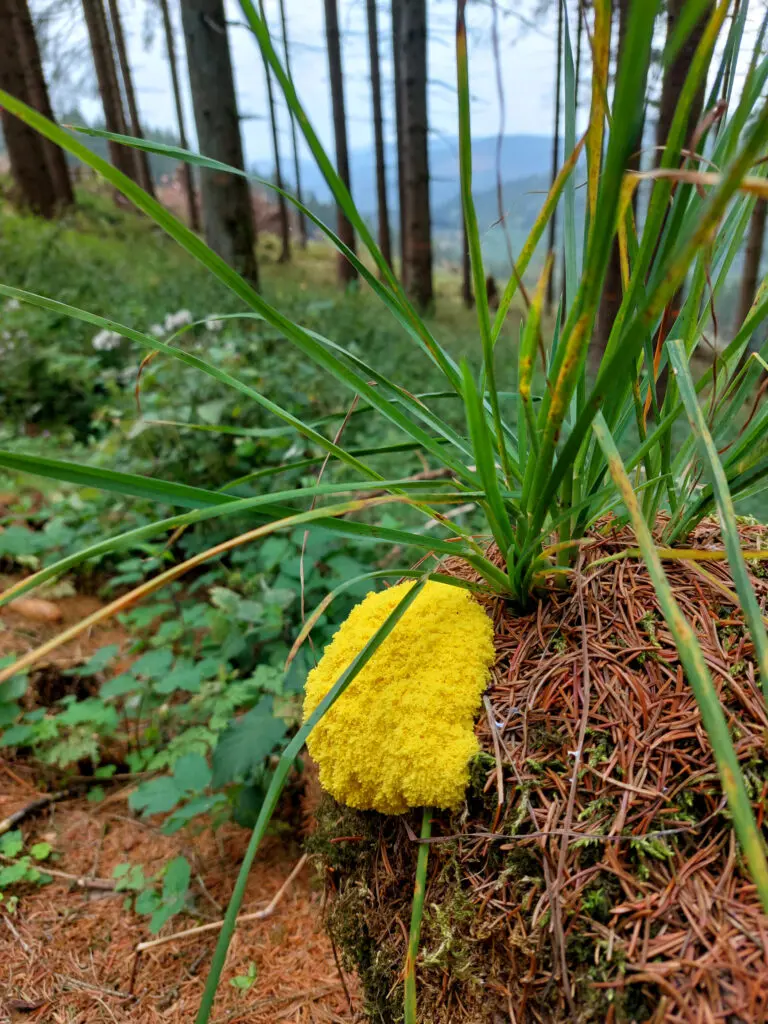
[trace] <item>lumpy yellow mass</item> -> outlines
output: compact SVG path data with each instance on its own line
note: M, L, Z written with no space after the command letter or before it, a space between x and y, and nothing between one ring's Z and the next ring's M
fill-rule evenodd
M336 799L352 807L397 815L416 805L451 809L460 803L468 782L469 762L478 749L473 725L489 676L494 654L492 621L465 589L429 581L376 653L313 730L308 740L309 753L318 764L321 785ZM367 597L356 606L332 639L318 665L307 676L304 706L305 720L414 584L404 583Z

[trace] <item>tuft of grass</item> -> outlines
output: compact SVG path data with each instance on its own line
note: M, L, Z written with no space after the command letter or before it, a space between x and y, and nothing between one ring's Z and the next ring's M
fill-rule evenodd
M320 370L371 418L450 479L443 490L395 476L383 479L375 458L392 449L382 443L354 453L344 438L309 421L204 355L188 353L181 333L164 344L135 329L25 289L0 286L0 294L115 332L144 348L195 369L263 409L342 466L352 495L375 487L384 494L337 504L337 486L298 487L253 500L252 508L269 521L168 570L126 597L129 602L226 550L300 523L406 548L459 556L474 566L487 587L524 607L538 599L544 583L554 576L566 584L584 533L608 512L630 519L710 736L738 836L764 905L768 911L768 864L728 728L698 643L673 597L653 535L663 511L666 544L680 544L703 516L719 510L729 559L763 664L768 649L764 626L754 608L733 522L733 502L768 488L768 411L759 411L728 444L719 447L762 370L758 357L739 369L749 339L768 316L768 282L764 282L752 312L714 364L695 381L682 372L704 346L712 312L743 239L755 197L768 195L761 159L768 144L767 62L758 39L741 93L698 141L717 173L683 166L688 115L736 0L721 0L712 10L681 95L660 170L642 174L650 190L645 219L636 227L627 214L629 197L642 176L625 172L646 104L651 47L662 0L633 0L630 11L631 60L621 61L612 91L608 89L610 3L596 0L591 31L595 58L587 140L575 142L575 96L570 58L566 55L566 133L572 148L520 258L529 259L559 201L565 202L567 291L551 339L542 336L539 298L526 313L518 372L520 394L506 395L501 386L511 368L502 338L509 301L520 285L514 272L494 321L488 307L482 249L471 184L470 72L466 42L467 0L457 0L456 53L461 191L477 304L477 363L458 362L437 320L420 317L378 249L375 239L320 143L252 0L241 0L242 12L336 201L358 233L365 256L349 252L328 226L288 196L351 263L400 336L440 380L439 394L414 395L407 365L383 366L379 354L348 339L340 345L309 325L296 306L282 307L279 294L256 292L173 215L85 145L13 97L0 93L6 109L92 167L205 269L248 318L271 329L315 373ZM197 1022L206 1024L248 872L292 759L315 722L398 620L406 600L342 676L325 702L286 747L257 824L222 930ZM90 468L90 483L124 493L150 493L169 502L184 499L195 515L228 515L245 508L216 492ZM621 307L593 379L587 376L587 360L608 262L615 238L620 244L625 287ZM578 253L573 220L573 173L581 144L587 160L588 214L584 242ZM502 557L501 568L471 531L442 507L474 501ZM89 130L93 134L221 172L244 173L176 147ZM715 75L722 86L733 81L744 29L744 16L733 17ZM407 505L421 523L395 529L371 513L384 504ZM687 297L668 334L675 345L658 345L659 329L684 283ZM72 476L82 470L29 456L29 471ZM675 370L662 397L656 391L672 354ZM699 0L689 0L680 32L689 31ZM694 432L680 439L679 425L687 414ZM122 534L104 543L118 545L137 539ZM632 450L624 465L618 449L629 441ZM159 532L178 522L154 524Z

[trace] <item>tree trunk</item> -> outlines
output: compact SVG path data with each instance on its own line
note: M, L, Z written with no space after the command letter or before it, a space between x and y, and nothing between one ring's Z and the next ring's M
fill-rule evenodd
M664 69L656 133L656 145L655 164L659 165L663 155L663 148L666 144L681 92L687 78L696 49L701 40L714 5L714 0L709 0L699 19L679 49L673 61ZM681 286L663 313L656 344L658 352L664 343L680 312L685 291ZM685 137L686 147L690 148L702 115L705 96L706 76L694 98L689 115ZM667 0L667 41L672 38L679 20L686 6L687 0ZM656 382L657 401L660 407L666 392L668 369L666 365Z
M12 174L21 201L34 212L49 218L55 216L57 205L56 191L47 160L42 137L23 122L2 108L2 125ZM16 0L0 0L0 87L22 101L30 103L32 99L29 95L19 38Z
M134 137L143 138L125 39L117 0L108 0L110 18L130 121L130 131ZM135 149L132 152L138 182L147 193L154 197L154 188L150 170L148 155L146 151Z
M188 67L199 147L202 154L244 170L242 144L223 0L184 0L181 6ZM208 245L254 285L258 285L258 270L255 253L255 230L249 185L245 179L237 176L204 169L201 173L201 188L204 234Z
M736 331L741 327L749 313L756 294L760 273L760 266L762 258L768 206L765 200L757 199L751 216L743 270L736 324Z
M407 274L409 265L406 256L406 247L407 233L405 223L405 184L404 159L405 146L403 112L403 101L401 79L398 69L402 45L402 13L405 0L391 0L392 40L393 68L395 107L398 184L398 221L400 246L401 282L407 292L409 285Z
M102 0L82 0L83 7L104 115L106 129L111 132L122 134L128 134L126 125L112 47ZM115 167L135 181L138 177L131 149L111 141L108 144L111 160Z
M284 182L282 174L276 111L273 92L271 72L268 63L264 61L269 111L275 166L275 183L280 190L284 189ZM277 196L280 226L281 244L281 251L279 262L284 263L289 261L291 257L290 244L290 233L287 203L286 197L278 191ZM259 7L262 20L267 26L267 22L263 0L259 0Z
M26 0L9 0L14 4L17 17L16 25L19 50L27 82L28 103L50 120L54 120L33 23ZM42 143L45 151L59 209L74 204L74 195L70 173L64 151L55 143L44 139Z
M609 337L623 298L620 251L617 237L614 238L598 311L595 338L595 348L601 355L605 351ZM617 51L617 66L626 57L626 40L631 0L618 0L619 17ZM643 125L641 124L632 146L632 155L628 163L628 169L639 169L640 153L642 146ZM637 209L637 190L632 197L633 211Z
M160 0L168 60L169 64L178 128L179 142L182 149L189 149L187 140L175 50L174 32L167 0ZM195 231L200 231L200 222L191 165L183 161L181 165L182 181L187 203L187 210L190 227Z
M427 31L426 0L407 0L402 9L400 58L398 62L397 75L401 80L402 115L405 150L403 156L405 215L405 278L408 282L408 289L415 302L422 308L430 307L433 299L431 229L429 191L428 132L427 107Z
M392 267L391 239L389 223L383 131L383 125L377 20L376 0L367 0L366 4L373 116L375 148L378 226L379 246L388 265Z
M710 0L700 18L684 42L679 48L674 60L664 69L656 133L656 147L665 147L681 93L690 69L694 54L701 40L714 4L714 0ZM690 143L701 118L705 96L706 81L703 81L693 101L689 117L686 135L686 144ZM671 39L688 0L668 0L667 11L667 40ZM663 153L663 149L657 149L655 163L659 166Z
M558 2L558 18L556 56L556 85L551 176L551 183L554 184L558 171L559 163L561 79L562 69L563 27L563 4ZM546 303L546 309L551 315L554 304L555 273L551 273L547 282ZM554 252L556 241L557 217L557 210L555 209L549 223L548 247L550 252Z
M296 196L299 202L303 203L298 142L295 118L291 109L290 117ZM288 77L292 79L290 56L290 50L285 11L285 5L284 0L279 0L282 35L286 70ZM306 248L308 237L307 219L304 213L299 210L298 215L300 245L302 249Z
M326 33L329 67L335 141L337 173L349 191L350 180L344 100L340 39L338 20L337 0L324 0ZM337 205L337 232L340 239L354 252L355 248L355 239L352 225ZM357 278L357 271L340 252L338 258L338 276L341 283L346 284Z

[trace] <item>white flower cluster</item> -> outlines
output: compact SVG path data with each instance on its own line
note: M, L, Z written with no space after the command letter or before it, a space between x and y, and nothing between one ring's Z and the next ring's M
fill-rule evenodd
M95 351L111 351L119 347L121 343L121 336L115 332L107 330L102 330L92 338L92 346Z
M164 322L164 327L166 332L170 333L189 325L193 322L193 318L191 312L185 308L174 313L167 315Z
M167 315L162 324L158 323L152 325L148 328L148 333L159 339L193 323L192 313L187 308ZM217 332L223 329L224 324L223 320L214 316L205 318L204 325L209 332Z
M12 298L6 302L4 307L6 312L12 312L17 311L20 307L20 300Z

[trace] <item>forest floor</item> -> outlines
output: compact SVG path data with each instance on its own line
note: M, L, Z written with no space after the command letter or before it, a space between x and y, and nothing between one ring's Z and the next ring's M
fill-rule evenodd
M26 845L48 843L53 852L40 867L53 877L48 885L13 886L14 901L0 903L0 1024L161 1024L191 1021L199 1005L217 935L216 930L174 940L179 931L222 921L250 833L231 822L216 829L188 827L170 837L161 831L162 815L146 821L132 815L126 803L134 784L116 781L99 803L89 801L87 787L60 788L51 769L20 757L0 759L0 835L8 830L7 820L55 788L66 796L24 816L15 828L21 828ZM359 1019L355 979L341 976L322 924L323 886L311 862L302 861L301 837L285 824L265 844L251 872L241 914L263 910L279 892L281 896L267 918L240 923L234 935L211 1019L214 1024L269 1024L283 1020L292 1024L348 1024ZM135 955L137 943L152 939L145 918L124 905L127 893L114 891L113 868L124 862L141 865L147 877L177 855L186 857L193 869L187 914L177 914L158 936L164 943ZM101 604L97 598L74 595L54 602L62 617L56 622L39 621L10 608L0 610L0 654L22 653ZM119 641L120 626L115 625L92 632L55 652L40 681L87 658L104 643Z
M48 885L23 889L13 913L0 909L0 1021L5 1024L27 1021L39 1024L81 1024L189 1022L197 1011L217 933L213 931L175 940L171 936L196 924L221 921L249 838L246 830L233 825L166 836L156 827L130 815L125 804L130 787L122 786L96 805L83 793L55 803L21 825L27 842L49 842L54 852L44 867L58 873ZM267 919L241 923L236 930L211 1020L217 1024L292 1022L299 1024L355 1021L358 1003L353 979L341 978L321 922L322 890L312 865L305 863ZM177 855L185 855L193 866L194 919L179 914L163 931L164 944L142 952L136 963L135 945L150 938L145 920L123 906L125 894L112 891L114 866L127 860L141 863L148 871ZM301 860L301 845L293 838L270 838L250 875L242 912L246 914L265 908ZM31 765L0 760L0 818L5 819L41 796ZM231 980L245 977L256 974L249 988L233 985Z

